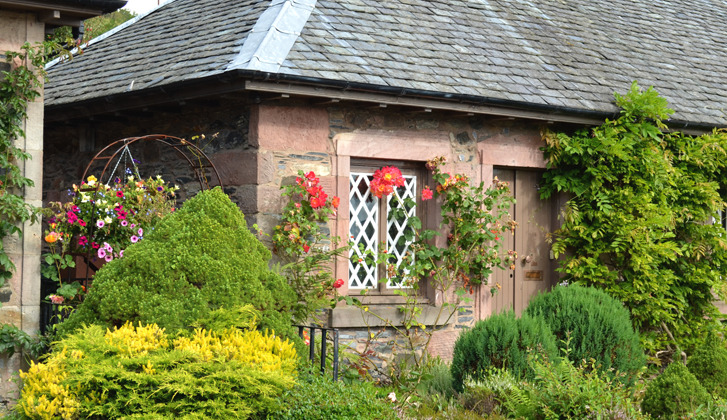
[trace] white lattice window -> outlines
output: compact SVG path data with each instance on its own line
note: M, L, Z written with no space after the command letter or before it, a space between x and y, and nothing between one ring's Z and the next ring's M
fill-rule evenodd
M412 229L407 225L405 217L395 218L391 210L402 203L406 197L416 200L417 182L417 174L404 172L405 185L393 191L402 201L395 199L392 195L380 200L370 192L370 183L373 178L373 170L369 171L354 171L350 172L349 217L349 234L354 245L349 254L349 289L377 289L383 292L389 289L395 289L401 287L387 276L385 267L366 262L365 251L376 253L383 252L379 247L384 246L389 257L387 263L398 267L409 248L410 243L406 239L407 229ZM415 205L405 209L409 216L415 216L417 209Z

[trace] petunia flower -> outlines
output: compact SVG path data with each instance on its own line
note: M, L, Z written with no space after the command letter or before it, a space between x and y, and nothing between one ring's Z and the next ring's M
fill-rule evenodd
M98 228L102 228L106 225L105 224L104 220L100 219L99 219L96 224L96 225Z
M131 243L135 243L138 242L139 238L135 235L132 235L130 238Z
M98 257L102 259L106 257L106 249L102 248L99 248L97 252Z

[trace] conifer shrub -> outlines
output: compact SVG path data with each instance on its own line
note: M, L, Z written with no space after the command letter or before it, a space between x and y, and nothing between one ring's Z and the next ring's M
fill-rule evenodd
M506 369L518 378L531 378L533 374L532 368L528 364L528 352L533 351L538 352L551 359L557 359L557 348L553 335L542 319L525 315L518 318L510 311L477 322L473 328L460 334L455 344L451 366L454 388L460 393L463 389L463 381L468 377L474 380L482 379L491 368Z
M706 390L715 396L727 399L727 349L720 340L713 336L708 338L702 346L698 347L694 354L689 359L687 365L688 370L695 376Z
M691 418L693 413L701 406L707 406L712 400L709 394L692 373L680 362L674 362L669 365L662 374L648 384L641 405L643 411L649 414L654 418Z
M42 363L32 364L27 372L21 372L23 387L16 409L21 418L43 419L50 418L150 418L171 419L176 417L221 419L258 417L280 410L276 398L295 384L298 357L292 342L255 330L230 329L221 333L199 329L190 337L173 337L154 324L133 326L128 323L119 328L105 331L99 324L86 327L54 344L52 354Z
M552 291L537 296L531 300L525 312L532 316L542 317L553 333L561 351L567 351L568 357L577 366L584 360L589 361L593 359L597 368L614 376L618 376L623 383L631 384L640 370L645 366L646 359L644 352L640 346L638 334L634 331L628 310L620 302L601 290L595 288L571 285L555 287Z
M268 264L272 253L248 230L243 214L220 188L200 192L177 211L161 220L153 232L145 232L145 239L127 248L123 258L116 259L105 265L97 272L86 299L59 329L64 334L72 331L84 324L97 324L106 327L123 325L126 321L158 324L169 332L175 332L210 316L210 311L222 308L232 309L248 303L261 312L260 329L271 329L286 337L295 337L291 322L290 311L297 298L283 277L270 271Z

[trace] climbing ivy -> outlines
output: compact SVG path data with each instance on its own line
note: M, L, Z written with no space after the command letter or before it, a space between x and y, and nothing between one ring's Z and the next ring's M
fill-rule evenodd
M717 311L713 303L713 291L725 297L722 291L727 274L727 235L719 223L712 223L725 208L724 193L721 184L727 170L727 131L716 130L698 137L669 131L664 122L673 112L653 88L641 90L635 81L626 96L615 95L621 114L614 120L606 120L602 125L570 134L562 132L546 132L544 152L549 164L540 195L545 198L564 192L569 198L563 212L562 227L552 234L552 248L555 255L561 258L559 270L567 281L600 287L622 301L630 309L634 325L642 332L642 344L653 355L693 349L708 329L719 328Z
M59 45L51 41L33 46L27 43L22 46L20 52L5 52L5 59L10 65L10 70L0 72L0 286L11 276L15 266L6 253L1 240L11 235L22 233L19 225L27 221L36 222L38 213L38 209L25 202L24 197L25 188L34 186L33 181L25 176L21 168L22 162L29 159L30 155L21 147L16 144L16 140L25 137L23 125L27 115L28 104L39 97L45 75L43 68L47 57L58 53Z

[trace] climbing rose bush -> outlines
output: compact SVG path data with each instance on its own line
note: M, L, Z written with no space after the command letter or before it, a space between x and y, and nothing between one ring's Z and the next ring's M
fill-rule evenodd
M329 238L322 228L330 218L336 216L341 198L334 196L330 198L320 183L320 178L312 171L307 172L299 171L294 183L284 187L283 196L288 198L288 202L281 214L281 222L274 228L272 236L273 251L283 263L282 271L298 296L299 303L293 314L295 320L303 321L316 310L330 305L330 295L343 285L343 280L334 278L331 272L330 261L346 249L338 246L338 238ZM261 235L260 227L255 227Z

